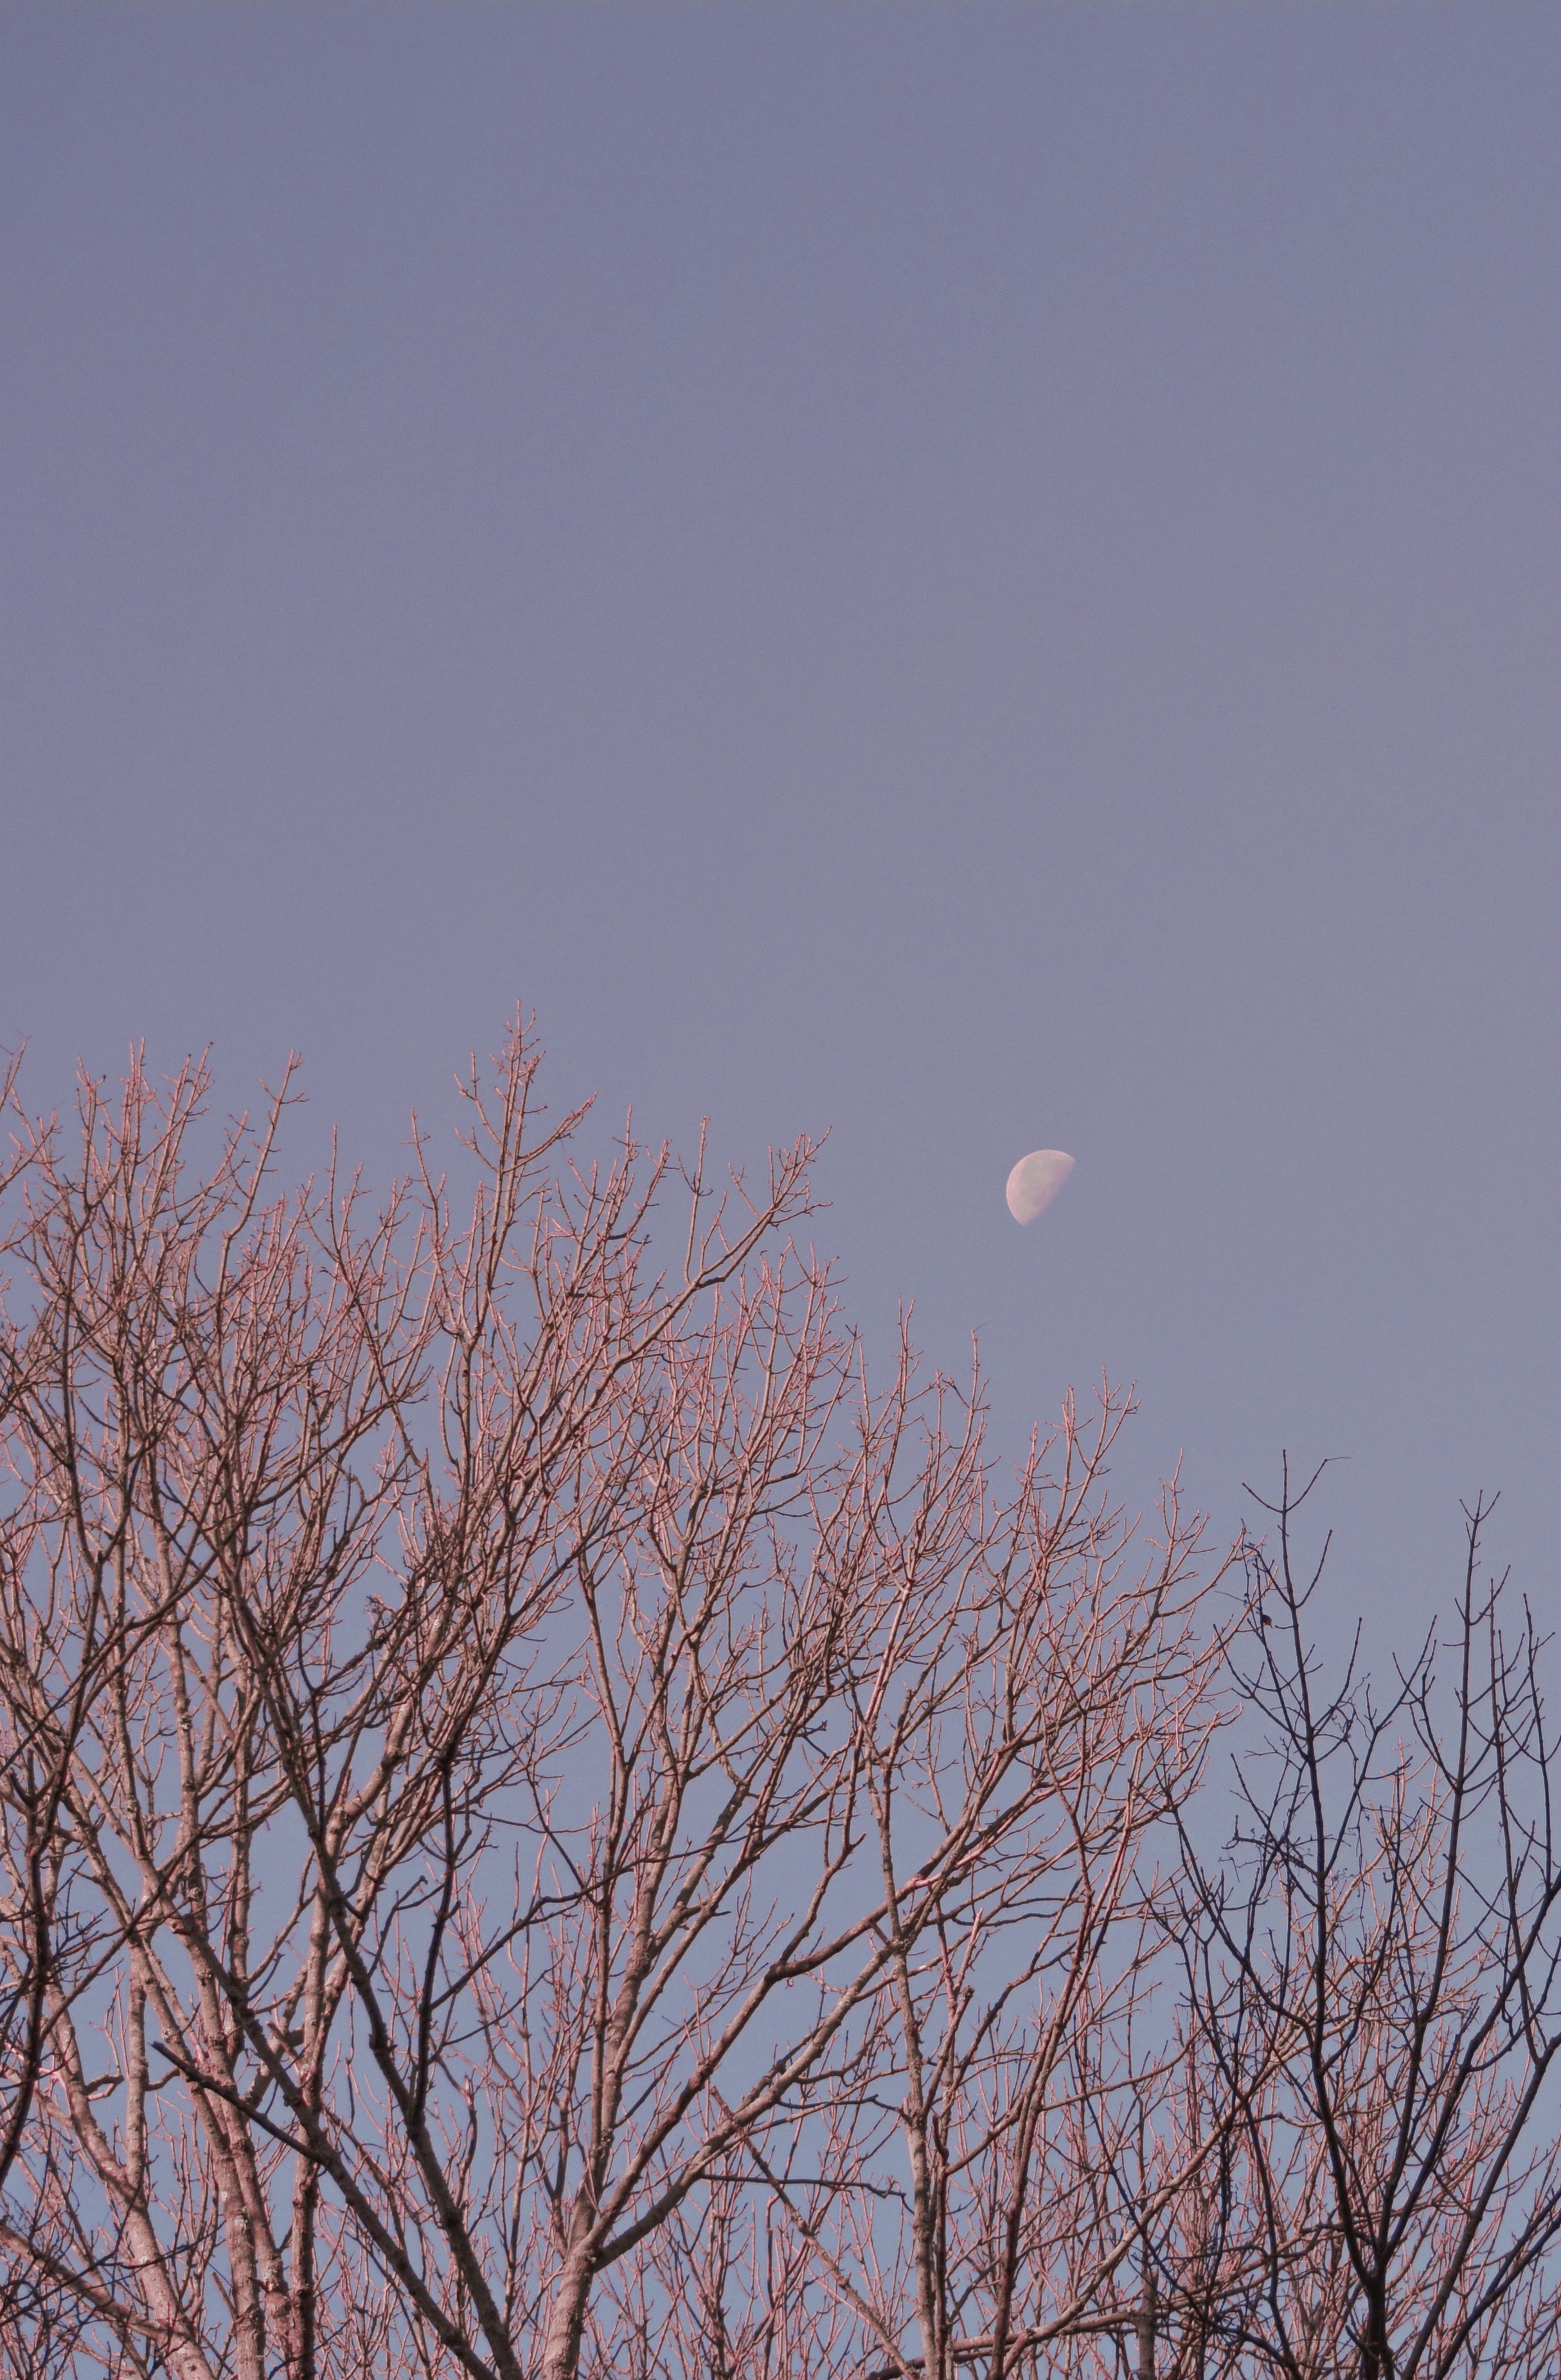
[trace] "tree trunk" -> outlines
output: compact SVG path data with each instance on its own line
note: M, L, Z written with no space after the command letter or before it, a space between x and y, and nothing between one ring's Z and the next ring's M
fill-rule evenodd
M1157 2318L1157 2288L1153 2265L1146 2263L1142 2302L1135 2323L1137 2340L1137 2380L1155 2380Z

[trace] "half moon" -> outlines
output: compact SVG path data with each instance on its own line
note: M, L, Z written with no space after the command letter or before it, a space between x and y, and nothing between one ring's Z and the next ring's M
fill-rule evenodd
M1075 1160L1070 1154L1055 1149L1041 1149L1027 1154L1015 1164L1008 1177L1006 1190L1007 1206L1016 1221L1024 1226L1035 1220L1061 1190L1074 1169Z

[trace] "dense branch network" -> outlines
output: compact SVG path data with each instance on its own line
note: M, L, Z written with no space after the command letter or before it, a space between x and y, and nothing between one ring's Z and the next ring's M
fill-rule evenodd
M1551 2127L1556 1884L1531 1633L1507 1644L1471 1537L1449 1720L1429 1646L1383 1717L1357 1683L1324 1689L1291 1561L1294 1502L1231 1597L1168 1490L1156 1531L1135 1532L1106 1484L1126 1402L1108 1393L1087 1430L1074 1412L1000 1485L979 1393L920 1376L910 1344L877 1391L822 1267L796 1247L812 1149L783 1152L758 1190L625 1146L596 1171L575 1159L580 1113L549 1124L519 1026L490 1074L467 1078L465 1213L426 1154L381 1209L352 1181L272 1188L290 1087L204 1164L206 1074L82 1088L75 1139L17 1106L3 1243L11 1284L0 1360L0 2370L226 2380L526 2379L1008 2374L1536 2372L1551 2358L1561 2192ZM1241 1767L1243 1819L1229 1854L1211 1862L1191 1812L1238 1688L1271 1745Z

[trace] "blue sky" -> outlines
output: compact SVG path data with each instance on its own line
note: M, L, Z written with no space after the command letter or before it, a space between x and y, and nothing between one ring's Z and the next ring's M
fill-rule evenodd
M1105 1367L1141 1385L1128 1493L1176 1460L1225 1533L1280 1456L1348 1455L1328 1493L1340 1543L1329 1609L1397 1636L1454 1588L1461 1497L1503 1488L1494 1548L1545 1613L1556 1607L1549 1519L1557 1401L1558 481L1561 478L1561 14L1542 6L14 6L0 83L0 776L6 813L0 1040L28 1038L33 1101L64 1097L75 1053L109 1067L139 1035L162 1063L210 1040L231 1104L296 1046L310 1096L298 1161L333 1123L381 1177L395 1166L408 1106L444 1114L449 1072L523 1000L537 1010L560 1100L599 1090L602 1137L622 1115L750 1160L774 1137L829 1128L819 1232L876 1345L906 1297L931 1354L957 1366L978 1328L1006 1442ZM1079 1160L1064 1196L1023 1233L1001 1198L1012 1160L1043 1144Z

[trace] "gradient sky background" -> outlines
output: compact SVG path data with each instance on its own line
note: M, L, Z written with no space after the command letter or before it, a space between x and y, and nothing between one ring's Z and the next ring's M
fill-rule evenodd
M76 1051L108 1068L139 1034L163 1065L211 1038L229 1104L297 1046L312 1101L297 1147L334 1123L383 1179L412 1104L443 1116L450 1069L522 999L538 1009L555 1092L685 1138L707 1110L722 1156L828 1125L819 1227L879 1348L903 1294L933 1354L957 1366L979 1327L1005 1440L1105 1366L1141 1384L1129 1489L1174 1459L1224 1531L1280 1455L1349 1454L1328 1494L1340 1545L1327 1610L1400 1635L1454 1586L1461 1495L1505 1489L1495 1548L1552 1619L1556 1602L1558 600L1561 584L1561 10L1552 6L13 6L0 27L0 757L4 808L0 1041L29 1036L32 1102L61 1099ZM1077 1155L1073 1183L1030 1232L1003 1208L1008 1165L1043 1143Z

